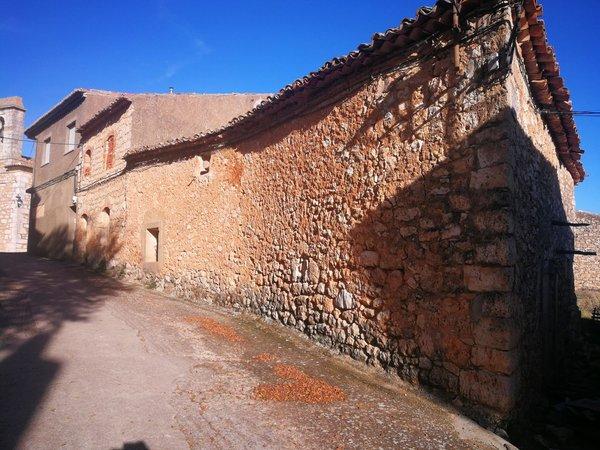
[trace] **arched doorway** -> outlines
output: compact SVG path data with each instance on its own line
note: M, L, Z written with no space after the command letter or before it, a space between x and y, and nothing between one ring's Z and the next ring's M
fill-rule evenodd
M81 258L85 259L87 252L87 248L89 240L89 234L90 230L89 218L87 214L82 214L79 219L78 223L77 236L77 242L78 252Z
M101 212L98 217L97 230L99 237L99 242L102 249L106 249L109 243L110 225L110 209L106 206Z

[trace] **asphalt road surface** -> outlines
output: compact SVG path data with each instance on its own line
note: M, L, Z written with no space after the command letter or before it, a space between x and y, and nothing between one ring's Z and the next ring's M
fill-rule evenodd
M0 254L0 447L30 449L159 449L314 448L325 449L378 448L467 449L506 448L503 440L393 376L336 355L295 332L248 315L203 304L191 304L92 273L74 265L17 254Z

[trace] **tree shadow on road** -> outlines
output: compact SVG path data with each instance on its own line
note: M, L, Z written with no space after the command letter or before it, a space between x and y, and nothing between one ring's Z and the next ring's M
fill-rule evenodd
M54 333L65 321L78 321L87 320L90 315L101 306L105 298L115 293L130 290L130 288L117 281L85 270L77 266L33 257L23 254L0 253L0 341L2 350L11 350L25 339L41 332Z
M74 265L32 257L25 254L13 253L0 253L0 353L0 422L0 448L15 448L30 423L48 390L59 374L61 362L45 359L43 353L48 347L54 335L66 321L86 321L104 302L107 297L130 288L114 280L97 275Z
M0 411L0 448L12 449L16 447L20 437L26 429L34 414L37 406L42 400L49 384L56 376L60 368L60 362L45 360L41 355L50 340L50 334L45 333L36 335L24 343L8 357L0 362L0 378L1 392L0 396L2 407Z
M144 441L138 441L134 442L128 442L124 443L122 447L111 449L114 450L149 450L149 448L145 443Z

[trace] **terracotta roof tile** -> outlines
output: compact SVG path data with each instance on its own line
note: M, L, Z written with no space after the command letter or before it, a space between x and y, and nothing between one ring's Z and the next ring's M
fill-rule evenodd
M271 96L246 113L235 118L223 127L193 136L176 138L153 146L146 146L131 150L125 157L129 158L142 153L151 153L160 149L167 149L175 145L192 144L211 137L215 137L227 130L240 125L247 120L260 114L280 108L289 98L305 91L314 89L339 76L358 69L372 62L372 58L381 57L392 51L419 41L435 32L449 27L451 19L451 0L438 0L435 6L431 8L424 7L419 10L416 19L403 19L399 27L389 29L383 33L376 33L370 43L360 44L357 49L344 56L334 58L327 62L319 69L287 85L277 93ZM465 0L465 3L471 4L486 0Z
M124 110L131 104L131 100L122 96L117 98L104 108L100 110L96 113L87 121L78 127L77 131L82 135L85 135L90 132L94 129L107 117L118 111Z
M554 50L548 43L544 22L540 18L543 9L537 0L524 0L520 23L521 29L518 36L518 40L534 98L542 109L561 112L562 114L545 114L546 122L554 139L558 154L561 161L569 171L576 183L582 181L586 175L580 160L582 151L580 147L580 140L572 114L573 110L569 92L564 86L564 81L560 75L559 67Z
M233 119L223 127L186 137L177 138L154 145L132 149L126 156L126 160L145 153L150 155L185 145L191 145L220 139L225 133L262 114L278 111L293 97L309 93L328 84L340 76L359 69L382 58L393 51L424 39L432 34L450 29L452 18L452 0L438 0L433 8L425 7L418 10L416 19L404 19L399 26L374 35L370 43L360 44L357 49L344 56L334 58L327 62L318 70L296 80L265 100L246 113ZM524 0L524 6L520 20L521 29L518 38L519 45L533 95L536 101L543 109L558 110L568 114L559 115L545 114L545 118L556 145L559 158L569 171L575 182L581 181L585 175L582 165L579 160L581 152L579 138L571 113L572 109L569 93L560 74L554 51L548 44L544 23L539 18L543 10L536 0ZM468 12L496 0L460 0L461 11Z

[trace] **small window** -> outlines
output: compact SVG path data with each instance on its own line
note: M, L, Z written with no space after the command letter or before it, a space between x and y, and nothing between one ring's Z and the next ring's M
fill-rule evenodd
M87 149L84 154L83 161L83 177L87 177L91 176L91 171L92 169L91 164L92 154L90 149Z
M80 223L81 237L83 243L87 245L88 239L88 235L89 217L85 214L83 214L80 219Z
M65 154L70 152L74 150L76 147L76 124L74 120L73 122L68 125L67 126L67 136L66 143Z
M145 244L145 262L150 263L154 262L158 262L159 254L159 227L146 229Z
M101 212L99 216L98 223L98 227L101 228L108 230L110 226L110 209L106 206Z
M51 142L51 138L48 138L44 141L43 146L42 165L48 164L50 161Z
M82 231L87 232L88 224L89 219L88 218L87 214L83 214L81 217L80 224Z
M114 135L110 135L107 140L105 144L105 167L107 170L112 168L114 165L115 143Z
M110 209L106 206L101 212L98 217L97 226L96 226L99 238L99 243L102 248L107 248L110 244Z

